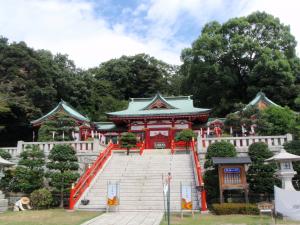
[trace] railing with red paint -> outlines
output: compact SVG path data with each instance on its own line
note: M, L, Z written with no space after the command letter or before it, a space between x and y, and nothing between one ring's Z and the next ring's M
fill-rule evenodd
M74 207L77 202L85 191L90 185L93 179L102 168L105 163L112 153L112 150L116 147L115 144L109 143L109 144L104 151L100 153L98 157L91 167L90 166L77 182L75 186L72 186L70 193L69 205L70 209L74 209Z
M195 144L195 140L193 139L191 143L191 150L193 155L194 163L195 168L197 177L197 182L200 189L201 187L201 211L206 211L207 209L206 196L206 192L204 189L204 184L202 175L201 171L201 167L198 155L197 149Z
M145 142L143 141L140 146L139 149L140 147L140 155L142 155L144 151L145 147Z

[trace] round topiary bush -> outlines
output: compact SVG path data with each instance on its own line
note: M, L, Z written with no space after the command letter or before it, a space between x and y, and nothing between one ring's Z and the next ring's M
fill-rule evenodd
M52 202L53 199L50 191L44 188L40 189L39 189L32 192L30 196L32 206L36 209L48 208Z
M212 167L213 165L212 161L212 157L235 157L237 154L236 150L233 144L232 144L228 142L222 141L220 142L216 142L210 145L207 150L206 157L205 155L206 161L204 167L207 168Z
M267 144L263 142L257 142L250 145L248 150L248 154L251 159L252 163L260 162L262 163L268 158L269 158L273 156L273 154L269 149Z
M204 176L204 182L205 188L207 192L207 199L209 203L211 203L219 201L219 184L218 171L217 166L213 166L212 157L233 157L237 156L237 153L235 147L231 143L223 141L220 142L216 142L210 145L207 150L206 157L205 155L206 159L204 166L206 168Z

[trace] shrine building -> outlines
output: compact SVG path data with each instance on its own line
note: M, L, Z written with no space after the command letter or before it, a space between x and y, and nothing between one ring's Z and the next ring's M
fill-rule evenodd
M170 148L171 142L175 137L177 132L181 131L183 129L189 129L198 130L206 124L211 110L204 108L195 108L191 96L163 97L160 93L151 98L131 98L127 109L122 111L107 113L108 118L112 123L96 123L97 131L105 134L106 138L116 141L122 132L127 131L135 133L140 142L145 140L145 148L149 149L158 148Z
M110 141L117 143L123 132L131 132L135 133L139 142L144 142L147 149L160 148L170 148L171 143L175 138L177 133L184 129L191 129L197 132L201 130L202 135L211 136L221 136L225 118L209 118L211 109L194 107L191 96L164 97L158 92L154 97L148 98L130 98L129 104L127 109L120 111L106 113L109 122L92 122L88 117L81 114L66 102L61 100L55 108L40 118L31 122L35 133L38 129L46 120L52 120L62 114L66 115L73 119L77 125L73 136L75 140L85 140L98 138L102 144L106 144ZM270 106L281 107L272 101L262 92L258 92L255 98L246 105L244 110L250 107L257 107L260 111Z

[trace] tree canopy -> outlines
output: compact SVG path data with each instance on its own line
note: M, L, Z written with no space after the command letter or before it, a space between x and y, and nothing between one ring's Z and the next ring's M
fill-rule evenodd
M255 12L246 17L233 18L222 24L215 21L207 23L202 30L201 35L193 42L192 47L183 50L181 56L183 63L180 71L184 77L183 86L184 92L193 94L198 105L214 108L214 113L224 115L230 112L233 108L233 104L238 102L247 103L261 90L265 92L269 97L280 105L294 107L296 98L299 93L299 85L300 61L296 54L296 42L294 37L290 32L290 28L280 22L278 18L263 12Z

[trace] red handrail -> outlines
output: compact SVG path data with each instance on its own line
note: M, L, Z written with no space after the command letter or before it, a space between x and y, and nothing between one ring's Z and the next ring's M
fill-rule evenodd
M89 186L94 177L95 177L104 164L111 155L112 151L115 147L115 145L111 143L109 143L109 144L104 151L100 153L98 157L91 167L89 167L86 171L80 178L77 182L75 186L72 186L72 188L70 192L69 207L70 209L74 209L74 207L76 203L80 198L84 192Z
M197 150L195 147L195 140L193 139L191 143L191 149L194 157L194 164L196 168L196 172L198 181L198 184L201 188L201 211L205 211L207 210L206 195L206 191L204 189L204 184L201 171L201 167L198 155Z
M140 149L140 155L142 155L144 151L145 147L145 143L144 140L141 144ZM137 146L138 146L138 145L137 144Z

